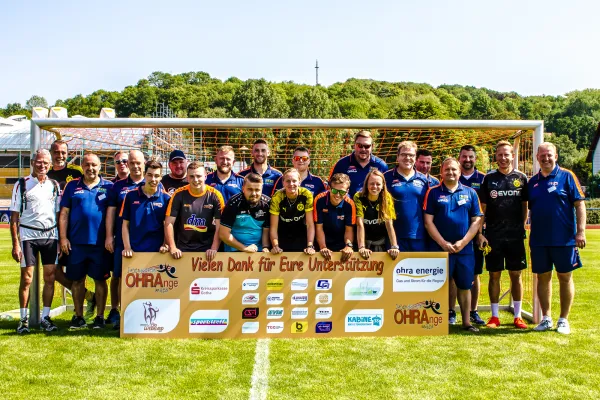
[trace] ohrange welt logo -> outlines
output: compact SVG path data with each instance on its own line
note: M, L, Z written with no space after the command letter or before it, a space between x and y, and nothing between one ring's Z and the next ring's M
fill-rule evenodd
M420 325L424 329L432 329L443 322L443 315L440 303L433 300L427 300L413 304L403 305L397 304L394 316L395 323L399 325Z
M178 287L178 278L176 275L176 267L166 264L162 264L144 268L129 268L124 277L125 285L130 288L150 288L159 293L166 293Z
M138 299L129 304L126 309L124 315L124 333L129 334L163 334L172 331L179 324L180 304L179 299Z
M447 258L406 258L397 263L392 272L393 276L393 292L433 292L441 289L446 281L447 271Z

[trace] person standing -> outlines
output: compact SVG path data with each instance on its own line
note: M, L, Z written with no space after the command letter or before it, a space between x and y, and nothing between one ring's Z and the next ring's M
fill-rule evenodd
M320 177L311 174L309 170L310 162L310 152L306 147L298 146L294 151L292 159L293 167L299 172L300 178L300 186L309 190L312 194L315 197L326 190L326 185ZM283 188L283 179L279 178L277 181L273 190L273 196L277 190Z
M233 196L241 192L243 184L243 178L232 170L235 160L235 154L233 148L230 146L221 146L217 152L214 161L216 166L216 170L208 174L206 178L206 185L213 187L220 192L225 203Z
M268 162L268 158L270 155L270 150L267 143L264 139L257 139L252 146L253 163L247 168L239 172L240 176L244 177L251 173L261 176L262 180L262 193L266 196L270 196L273 192L276 182L282 175L281 171L270 166Z
M125 179L129 176L128 159L128 153L124 151L120 150L115 153L114 158L115 169L116 175L111 181L115 183L120 180Z
M430 174L431 169L433 160L431 151L424 149L418 149L416 153L416 161L415 166L416 170L420 172L426 176L430 187L435 186L440 184L439 180Z
M161 182L165 190L171 195L178 189L188 184L186 179L187 165L187 160L184 152L178 149L172 151L169 156L169 164L170 173L163 176Z
M545 142L539 145L536 158L540 165L540 171L530 179L527 185L529 194L529 205L531 222L530 243L532 270L538 277L537 291L543 316L541 323L533 329L540 332L553 328L551 313L552 287L552 272L554 267L557 273L560 290L560 316L557 322L557 332L569 335L571 331L568 319L575 292L572 272L582 266L578 249L583 249L586 245L586 211L583 191L576 176L570 171L560 167L557 163L558 156L556 147L553 143Z

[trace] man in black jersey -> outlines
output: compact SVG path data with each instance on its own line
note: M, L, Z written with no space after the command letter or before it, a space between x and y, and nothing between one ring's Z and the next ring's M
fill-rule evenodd
M187 160L183 151L179 150L175 150L170 153L169 160L169 165L170 173L163 176L161 182L165 190L171 197L176 190L188 184L186 177L187 177Z
M507 141L500 141L496 148L496 161L499 169L492 171L485 176L479 192L480 201L486 220L486 236L479 234L477 240L480 246L484 245L489 242L492 251L486 256L486 267L490 274L488 287L492 311L492 316L486 326L496 328L500 325L498 309L499 308L500 282L501 274L504 269L508 270L511 282L511 293L513 298L514 316L514 326L525 330L527 326L521 317L521 305L523 293L521 277L521 271L527 267L524 242L525 232L524 224L527 218L527 176L513 167L514 153L512 145Z

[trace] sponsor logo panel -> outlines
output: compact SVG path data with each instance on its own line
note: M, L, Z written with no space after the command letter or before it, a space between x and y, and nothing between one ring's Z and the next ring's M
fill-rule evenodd
M165 264L162 264L153 266L141 268L128 268L127 274L124 275L124 281L127 287L132 288L154 288L156 293L166 293L178 287L179 283L176 274L176 268L177 267Z
M405 305L396 305L396 309L394 315L394 320L397 325L420 325L424 329L432 329L440 324L444 321L440 303L433 300L426 300L418 303Z
M242 290L247 291L254 291L258 290L259 286L259 279L245 279L242 284Z
M317 323L315 327L315 332L318 333L327 333L331 332L332 328L332 322L330 321L322 321Z
M229 310L197 310L191 315L189 325L189 333L220 333L226 330L229 323Z
M308 308L306 307L296 307L291 310L291 318L294 319L304 319L308 317Z
M284 285L284 280L282 279L269 279L266 284L267 291L268 290L282 290Z
M252 307L250 308L244 308L242 312L242 319L254 319L258 318L259 314L259 308L257 307Z
M315 304L322 304L327 305L325 304L330 304L332 300L332 293L320 293L315 296Z
M266 328L266 332L269 334L278 334L282 332L283 332L284 327L284 323L282 322L269 322Z
M446 282L447 270L447 258L409 258L399 261L393 269L393 292L431 292L439 290Z
M383 278L350 278L345 285L345 300L375 300L381 297L384 287Z
M242 296L242 303L243 305L254 304L258 304L259 300L259 293L247 293Z
M315 310L315 318L318 319L328 319L332 317L332 307L320 307Z
M307 290L308 288L308 279L293 279L291 283L291 290L294 291L298 291Z
M273 293L267 295L266 304L271 305L278 305L283 303L284 297L283 293Z
M216 301L223 300L227 295L229 291L229 278L197 278L192 283L190 287L189 301Z
M290 328L290 332L293 333L303 333L307 332L308 328L308 322L306 321L295 321L291 323Z
M332 286L332 279L318 279L315 284L315 290L330 290Z
M291 296L291 304L294 305L299 305L306 304L308 301L308 293L296 293Z
M284 308L282 307L272 307L267 310L267 319L280 319L283 317L284 313Z
M176 327L179 322L180 308L180 299L138 299L130 303L127 307L124 313L124 323L123 332L129 334L163 334L171 331Z
M245 322L242 326L241 330L243 335L244 334L253 334L258 332L260 326L259 322Z
M345 318L345 332L375 332L382 328L384 320L384 309L357 309L349 312Z

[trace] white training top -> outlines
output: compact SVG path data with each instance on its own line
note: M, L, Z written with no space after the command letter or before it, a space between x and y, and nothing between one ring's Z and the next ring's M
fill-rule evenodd
M58 239L57 218L57 214L60 209L60 195L56 190L59 184L47 177L41 184L36 177L30 175L25 177L26 199L26 206L20 216L20 237L21 241L40 239ZM14 186L9 210L20 213L21 209L21 192L18 181ZM56 227L47 231L40 231L26 228L22 225L43 229Z

